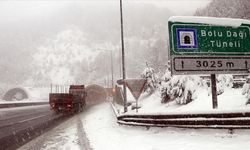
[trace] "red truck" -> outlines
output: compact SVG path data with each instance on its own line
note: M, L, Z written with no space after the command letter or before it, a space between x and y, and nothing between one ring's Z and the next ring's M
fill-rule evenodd
M56 112L73 112L77 113L78 112L83 111L84 108L86 104L86 99L87 93L86 93L84 85L70 85L68 93L50 93L49 96L49 103L52 111L53 110Z

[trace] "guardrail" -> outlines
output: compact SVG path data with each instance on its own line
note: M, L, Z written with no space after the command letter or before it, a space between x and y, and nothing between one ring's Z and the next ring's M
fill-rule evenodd
M117 117L117 122L121 124L131 125L144 126L148 126L167 127L171 127L192 128L205 128L236 129L250 129L250 113L246 112L248 113L235 113L229 114L231 113L211 114L189 114L173 115L175 114L167 115L121 115Z
M112 109L116 117L118 118L119 114L118 109L115 108L117 107L115 107L113 102L110 102Z
M0 108L6 108L17 107L28 106L43 105L49 104L49 102L33 102L21 103L15 102L17 103L0 103Z

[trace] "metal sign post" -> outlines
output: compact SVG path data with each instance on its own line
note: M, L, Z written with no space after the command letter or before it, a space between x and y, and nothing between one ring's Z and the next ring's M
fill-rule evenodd
M120 0L120 13L121 29L121 38L122 54L122 71L123 79L126 79L126 75L125 64L125 57L124 42L123 23L123 13L122 0ZM126 86L124 83L123 87L124 101L124 112L127 112L127 97Z
M215 74L211 74L211 85L212 99L212 103L213 109L216 109L218 106L217 98L217 94L216 79L216 75Z
M169 53L171 60L171 68L172 74L176 75L191 74L211 74L212 92L213 104L213 108L217 108L216 78L215 74L238 73L249 73L250 61L250 21L241 19L223 19L207 17L171 17L168 23L169 31L169 35L170 49Z

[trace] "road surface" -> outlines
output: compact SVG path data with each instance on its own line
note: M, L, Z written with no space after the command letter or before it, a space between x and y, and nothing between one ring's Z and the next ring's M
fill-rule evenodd
M50 149L59 150L70 150L68 149L75 150L90 150L92 149L87 138L84 128L84 123L81 118L84 118L87 111L86 109L84 112L75 115L63 121L57 126L45 133L26 144L19 148L18 150L52 150Z
M35 136L37 136L44 132L45 129L50 126L51 122L60 118L63 115L59 115L51 111L49 105L42 105L38 106L29 106L21 107L5 108L1 108L0 111L0 145L1 145L0 149L6 149L4 148L14 149L24 143L25 143L31 139Z

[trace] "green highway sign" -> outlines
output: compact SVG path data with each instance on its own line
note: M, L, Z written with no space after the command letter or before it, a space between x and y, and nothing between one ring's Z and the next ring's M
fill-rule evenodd
M241 66L245 66L250 67L250 63L249 57L245 57L250 55L250 21L247 20L233 19L204 18L194 17L193 18L187 17L188 18L182 17L180 18L176 17L174 19L170 19L168 25L169 29L170 57L171 59L172 73L177 74L193 74L229 73L233 73L246 72L250 68L238 67ZM243 65L246 61L249 64ZM235 25L235 23L240 22L239 24ZM204 63L205 65L201 64Z
M179 23L177 24L170 22L171 36L172 37L170 47L171 45L171 53L175 55L192 54L202 55L206 54L215 55L219 54L234 55L241 55L250 54L250 25L241 26L237 28L231 27L211 26L207 25L191 24L183 24Z

